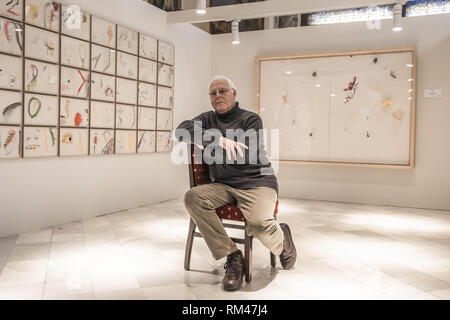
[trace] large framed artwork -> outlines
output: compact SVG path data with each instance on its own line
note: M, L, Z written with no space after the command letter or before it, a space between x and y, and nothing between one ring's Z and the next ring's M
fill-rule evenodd
M0 159L29 157L77 156L167 152L172 150L171 132L173 127L175 48L173 44L102 18L90 15L77 5L62 4L48 0L0 0Z
M316 53L286 56L256 57L255 61L256 67L255 108L260 114L267 132L267 148L269 159L292 163L307 164L403 168L410 169L414 167L415 99L416 91L416 58L415 47L398 47L392 48ZM279 139L270 134L278 134Z

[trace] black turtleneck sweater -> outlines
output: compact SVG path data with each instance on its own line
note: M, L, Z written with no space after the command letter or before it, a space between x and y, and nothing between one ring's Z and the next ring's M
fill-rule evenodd
M191 120L186 120L181 123L175 131L175 135L178 140L190 143L194 143L194 128L201 132L200 140L195 142L209 148L214 150L210 155L215 156L217 152L221 152L222 163L212 163L209 167L209 172L210 176L214 181L229 185L234 188L243 190L262 186L273 188L278 194L278 186L276 177L264 149L264 141L258 137L259 130L263 128L263 123L259 115L253 112L240 108L237 101L233 108L221 115L215 111L211 111L203 113ZM210 129L218 129L223 137L227 137L226 129L241 129L241 133L229 138L246 144L250 148L247 150L243 149L244 157L241 157L237 152L237 161L227 159L225 150L217 146L219 139L203 134ZM252 146L248 139L242 135L255 137L257 142ZM180 129L186 130L190 133L189 141L184 137ZM204 159L208 162L207 156L209 152L204 152Z

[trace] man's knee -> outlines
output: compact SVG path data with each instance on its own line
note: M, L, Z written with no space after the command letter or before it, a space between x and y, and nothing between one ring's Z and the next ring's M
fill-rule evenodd
M207 199L202 191L197 188L198 187L193 187L186 192L184 198L184 203L186 208L192 208L198 206L205 207L209 209L213 209L215 207L214 206L211 200Z

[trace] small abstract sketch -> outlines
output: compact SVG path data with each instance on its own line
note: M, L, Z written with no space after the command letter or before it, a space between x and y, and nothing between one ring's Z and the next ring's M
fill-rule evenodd
M137 117L136 112L137 108L136 106L124 105L117 104L116 109L116 126L117 128L126 129L135 129L136 127L136 119Z
M89 72L78 69L63 67L61 67L61 95L67 96L71 96L83 98L87 98L88 94L89 80Z
M25 87L26 91L34 92L38 92L52 94L58 94L58 77L59 69L57 65L49 64L44 63L36 61L25 59Z
M140 42L139 55L146 58L154 60L158 59L157 58L157 40L154 38L140 34Z
M21 124L22 104L22 95L20 92L16 92L0 90L0 124L17 124L17 125Z
M392 99L388 98L386 98L382 100L381 106L383 110L387 110L387 109L391 108L392 104Z
M344 100L345 103L347 103L351 101L356 93L356 90L358 86L357 78L358 77L354 76L352 81L348 83L348 84L347 88L344 88L343 90L346 94L346 96Z
M60 5L56 2L45 0L26 0L25 17L25 21L30 24L31 24L50 30L55 31L59 31L59 23Z
M138 153L151 153L156 151L156 133L153 131L139 131L138 134Z
M158 61L161 62L168 64L173 65L174 61L174 46L171 44L166 43L161 41L159 41L159 50Z
M24 127L24 157L32 157L53 156L57 156L58 134L58 130L54 127Z
M88 69L89 67L90 54L89 43L87 42L64 36L61 36L61 64L83 69Z
M154 85L140 82L139 85L139 94L138 103L139 105L150 106L156 106L156 86Z
M157 132L157 152L168 152L172 150L172 143L171 132Z
M20 127L4 126L0 126L0 159L11 158L16 158L20 157Z
M22 89L22 59L18 57L11 56L0 54L0 88L14 89L18 90Z
M140 58L139 61L139 80L147 82L156 83L157 77L157 63L146 59Z
M87 127L89 123L89 104L87 100L76 99L63 97L61 98L60 115L60 126L81 127Z
M88 129L66 128L60 128L60 155L63 156L84 155L88 155Z
M116 133L116 152L117 154L121 154L136 153L136 131L124 130L117 130Z
M109 101L114 101L115 93L115 77L94 73L92 73L91 87L92 85L91 98L93 99Z
M99 46L92 44L92 52L91 67L92 71L100 72L110 74L114 74L115 70L115 59L116 55L115 50Z
M57 63L59 58L59 37L56 33L49 31L44 31L44 30L26 25L25 48L25 56L29 58L33 58L43 60L50 62Z
M24 121L24 125L39 125L56 126L58 122L58 98L54 96L40 95L36 94L26 93L24 97L25 104Z
M62 22L61 33L68 35L84 40L88 41L90 34L90 16L85 13L80 11L79 7L75 5L69 6L68 7L63 5L62 8Z
M115 108L113 103L102 102L96 101L91 101L91 122L90 126L93 128L114 128L114 117L115 113L114 112Z
M3 52L17 55L21 55L23 48L23 31L22 33L23 28L22 24L8 19L0 18L0 51Z
M163 108L172 109L173 107L173 88L161 87L159 85L158 90L158 108Z
M137 96L137 85L136 81L117 78L117 86L116 101L120 103L136 104Z
M92 19L92 42L97 43L101 45L114 48L115 47L116 37L115 31L116 29L114 24L93 16Z
M132 30L119 26L118 25L117 45L117 49L120 50L136 55L137 55L138 49L138 33Z
M120 76L135 79L137 78L137 56L135 56L121 52L118 52L117 55L117 75Z
M159 71L158 72L158 84L167 86L171 87L173 86L174 72L173 68L174 67L159 63L158 66Z
M90 133L90 155L109 155L114 153L114 130L98 129L92 129Z
M139 107L138 120L138 127L139 129L150 130L155 130L156 128L156 108Z
M169 110L159 109L157 111L157 130L172 130L172 111Z
M1 0L0 3L0 14L2 15L13 19L22 21L22 17L23 7L24 0Z
M399 121L401 121L405 115L405 112L400 109L399 109L392 113L393 117Z

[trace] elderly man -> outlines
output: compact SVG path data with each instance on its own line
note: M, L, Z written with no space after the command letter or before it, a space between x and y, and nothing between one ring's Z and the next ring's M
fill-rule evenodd
M292 269L296 260L296 251L288 225L275 221L273 214L277 200L278 186L274 172L264 150L264 142L259 132L263 127L261 117L255 113L240 108L236 98L237 91L232 81L224 76L217 76L212 79L209 89L210 100L214 111L205 112L191 120L182 121L175 132L177 139L184 142L200 144L205 148L204 156L209 158L204 161L209 164L210 176L214 183L193 187L185 194L185 205L216 260L227 256L226 269L223 285L225 290L236 290L241 286L244 274L244 263L243 254L229 237L214 209L236 201L247 223L246 232L260 240L274 255L280 256L280 261L284 269ZM200 134L200 141L195 141L194 136ZM206 152L210 147L214 147L213 152Z

